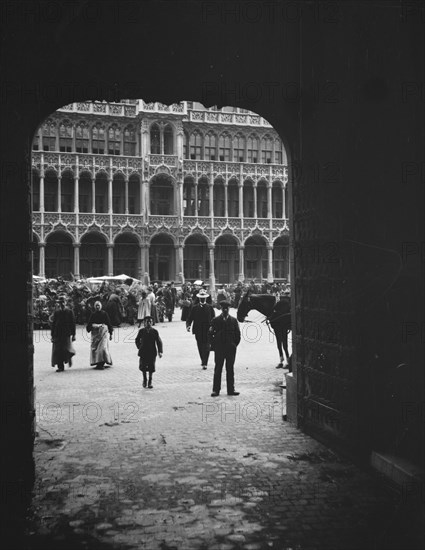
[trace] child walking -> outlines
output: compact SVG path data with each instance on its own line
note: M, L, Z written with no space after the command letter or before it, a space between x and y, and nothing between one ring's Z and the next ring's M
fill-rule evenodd
M135 342L138 349L139 363L139 369L143 374L143 387L151 389L153 388L152 381L152 376L155 371L156 354L161 358L163 354L163 348L162 341L157 330L152 327L153 317L149 315L144 317L144 328L140 329L136 338ZM147 376L149 373L149 379Z

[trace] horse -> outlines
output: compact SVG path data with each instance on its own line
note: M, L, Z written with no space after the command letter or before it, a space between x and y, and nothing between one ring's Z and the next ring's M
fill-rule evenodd
M255 310L261 313L266 317L266 321L272 328L276 337L277 346L280 358L280 361L276 368L284 368L284 359L283 350L288 364L289 373L292 371L291 362L288 349L288 333L291 329L290 298L285 296L276 302L275 296L268 294L252 294L249 289L240 299L237 310L237 318L239 322L244 322L249 310Z

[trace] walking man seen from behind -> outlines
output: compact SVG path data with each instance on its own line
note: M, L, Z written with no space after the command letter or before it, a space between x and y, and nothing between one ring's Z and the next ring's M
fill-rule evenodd
M221 304L222 314L212 320L210 330L210 337L212 344L211 348L215 353L215 365L212 397L218 396L221 389L221 378L224 362L226 362L226 372L227 394L236 396L240 393L235 391L234 380L234 365L237 347L241 339L241 335L237 319L229 315L230 302L222 300Z
M210 324L215 315L214 308L205 301L209 295L205 290L201 289L197 295L199 302L193 306L186 322L187 331L189 331L193 322L192 331L196 338L199 353L201 361L202 369L207 369L208 362L210 351L209 332Z

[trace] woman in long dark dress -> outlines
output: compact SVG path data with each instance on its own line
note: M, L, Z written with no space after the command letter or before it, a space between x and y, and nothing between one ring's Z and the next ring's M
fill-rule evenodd
M113 326L118 327L121 325L123 314L123 307L119 295L116 293L112 293L109 297L109 299L105 308L105 309L109 316L111 322Z
M91 334L90 364L95 365L95 369L102 370L107 366L112 366L112 359L109 351L108 332L110 341L112 338L113 328L108 314L106 311L102 311L102 306L100 301L95 302L95 311L90 318L87 327L87 331L92 333Z
M191 299L192 296L191 291L189 285L183 285L182 289L181 300L181 321L186 321L188 318L191 308L192 304Z

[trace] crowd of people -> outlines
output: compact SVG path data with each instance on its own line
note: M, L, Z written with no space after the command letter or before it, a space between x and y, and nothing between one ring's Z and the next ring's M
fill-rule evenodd
M226 364L226 376L227 394L231 396L239 395L234 386L234 365L237 347L242 337L237 320L229 315L230 304L226 299L220 302L221 313L217 318L211 302L211 297L201 284L191 295L191 305L185 322L188 331L192 330L196 338L202 368L206 370L211 349L215 354L215 362L212 397L216 397L220 394L223 365ZM135 342L138 350L139 368L143 375L143 387L152 389L157 356L162 357L163 345L158 330L154 328L156 307L153 289L149 287L147 291L142 291L137 314L139 330ZM66 363L72 367L72 359L75 354L76 324L74 313L66 304L66 295L59 295L57 302L57 308L52 315L51 324L51 337L52 345L51 366L57 368L56 372L64 372ZM108 343L112 338L114 328L113 321L108 311L103 311L101 302L97 300L86 327L87 332L91 333L90 365L99 370L111 367L113 363ZM107 304L113 304L108 308L111 315L120 315L119 296L113 293L113 299L109 298ZM172 285L168 285L162 293L171 292Z
M67 303L74 313L77 324L86 324L94 310L96 301L100 301L103 310L107 311L113 325L117 327L124 323L132 325L139 323L148 314L152 315L154 323L172 320L176 308L180 307L182 311L181 319L185 321L190 307L200 288L209 291L208 286L201 280L186 283L177 288L174 282L162 283L155 282L148 286L129 279L125 283L105 282L93 286L84 280L70 282L59 278L42 282L34 285L34 299L33 306L34 328L49 328L52 316L57 306L57 299L59 295L65 296ZM218 285L215 296L209 298L209 302L216 307L223 299L228 300L232 307L236 308L243 293L249 289L254 293L261 294L274 294L278 300L281 296L290 294L290 285L285 282L267 283L258 283L252 281L248 283L237 282L233 284Z
M141 287L139 300L132 281L127 282L127 293L116 286L108 287L104 282L96 292L85 298L86 330L91 334L90 365L100 371L113 365L109 344L115 327L119 327L126 317L131 319L131 324L137 322L139 330L135 342L138 350L139 368L143 375L143 387L151 389L154 385L152 381L157 357L163 357L163 344L158 331L153 326L167 318L171 323L176 306L181 306L181 321L185 322L187 331L192 332L195 337L202 368L206 371L211 350L215 352L215 361L212 397L219 396L221 389L222 368L226 365L226 376L227 394L235 396L240 394L235 390L234 375L234 362L241 335L237 320L228 314L230 307L236 307L244 291L249 289L256 293L274 294L277 298L290 292L289 285L279 284L267 284L259 286L252 282L248 285L240 283L218 289L214 303L203 281L199 280L192 283L184 284L180 291L176 289L173 281L162 285L155 283L151 286ZM52 367L57 367L57 372L64 372L66 363L71 367L75 350L76 328L77 320L70 301L70 295L58 287L47 293L55 303L55 308L48 320L51 330L52 351L51 360ZM217 317L213 306L218 307L221 312ZM126 297L126 309L122 299Z

